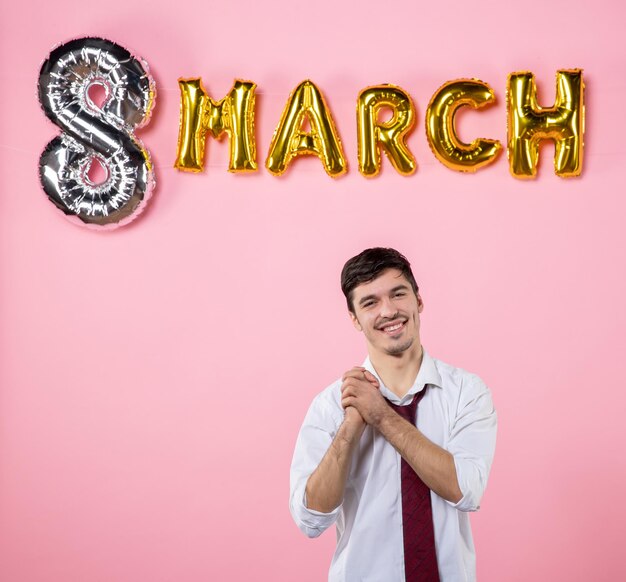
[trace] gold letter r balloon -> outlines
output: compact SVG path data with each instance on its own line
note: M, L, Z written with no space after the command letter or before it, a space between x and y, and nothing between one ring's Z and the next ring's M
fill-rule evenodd
M409 95L399 87L387 84L365 88L359 95L357 102L357 122L359 170L366 177L376 176L380 170L381 160L379 143L396 170L403 175L410 175L415 171L416 167L415 159L407 147L405 140L407 135L412 129L415 122L415 110ZM390 108L394 114L389 121L378 121L379 114L382 108Z

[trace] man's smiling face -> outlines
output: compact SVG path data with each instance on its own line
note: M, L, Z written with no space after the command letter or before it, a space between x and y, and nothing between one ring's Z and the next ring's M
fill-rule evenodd
M412 347L419 349L421 344L419 334L420 323L419 316L424 306L419 295L415 293L408 280L396 269L388 269L371 281L358 285L352 292L353 312L350 313L353 323L358 330L363 331L367 341L370 354L374 351L389 355L400 355Z

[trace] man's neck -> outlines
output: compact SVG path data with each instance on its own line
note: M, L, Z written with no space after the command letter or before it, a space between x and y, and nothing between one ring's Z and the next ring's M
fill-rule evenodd
M370 360L378 375L386 387L400 398L404 397L413 385L420 369L423 357L423 350L420 344L416 349L410 349L399 355L393 355L377 353L370 353Z

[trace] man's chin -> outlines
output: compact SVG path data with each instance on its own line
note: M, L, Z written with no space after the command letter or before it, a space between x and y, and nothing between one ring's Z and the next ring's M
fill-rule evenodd
M400 355L410 349L414 342L412 338L408 340L400 341L396 344L393 344L385 348L385 350L388 355Z

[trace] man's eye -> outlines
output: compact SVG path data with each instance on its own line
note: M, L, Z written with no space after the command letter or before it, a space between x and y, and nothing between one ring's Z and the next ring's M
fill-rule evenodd
M399 291L394 294L395 297L402 297L406 295L406 293L402 291Z
M373 305L373 301L368 301L362 304L363 309L369 307Z

